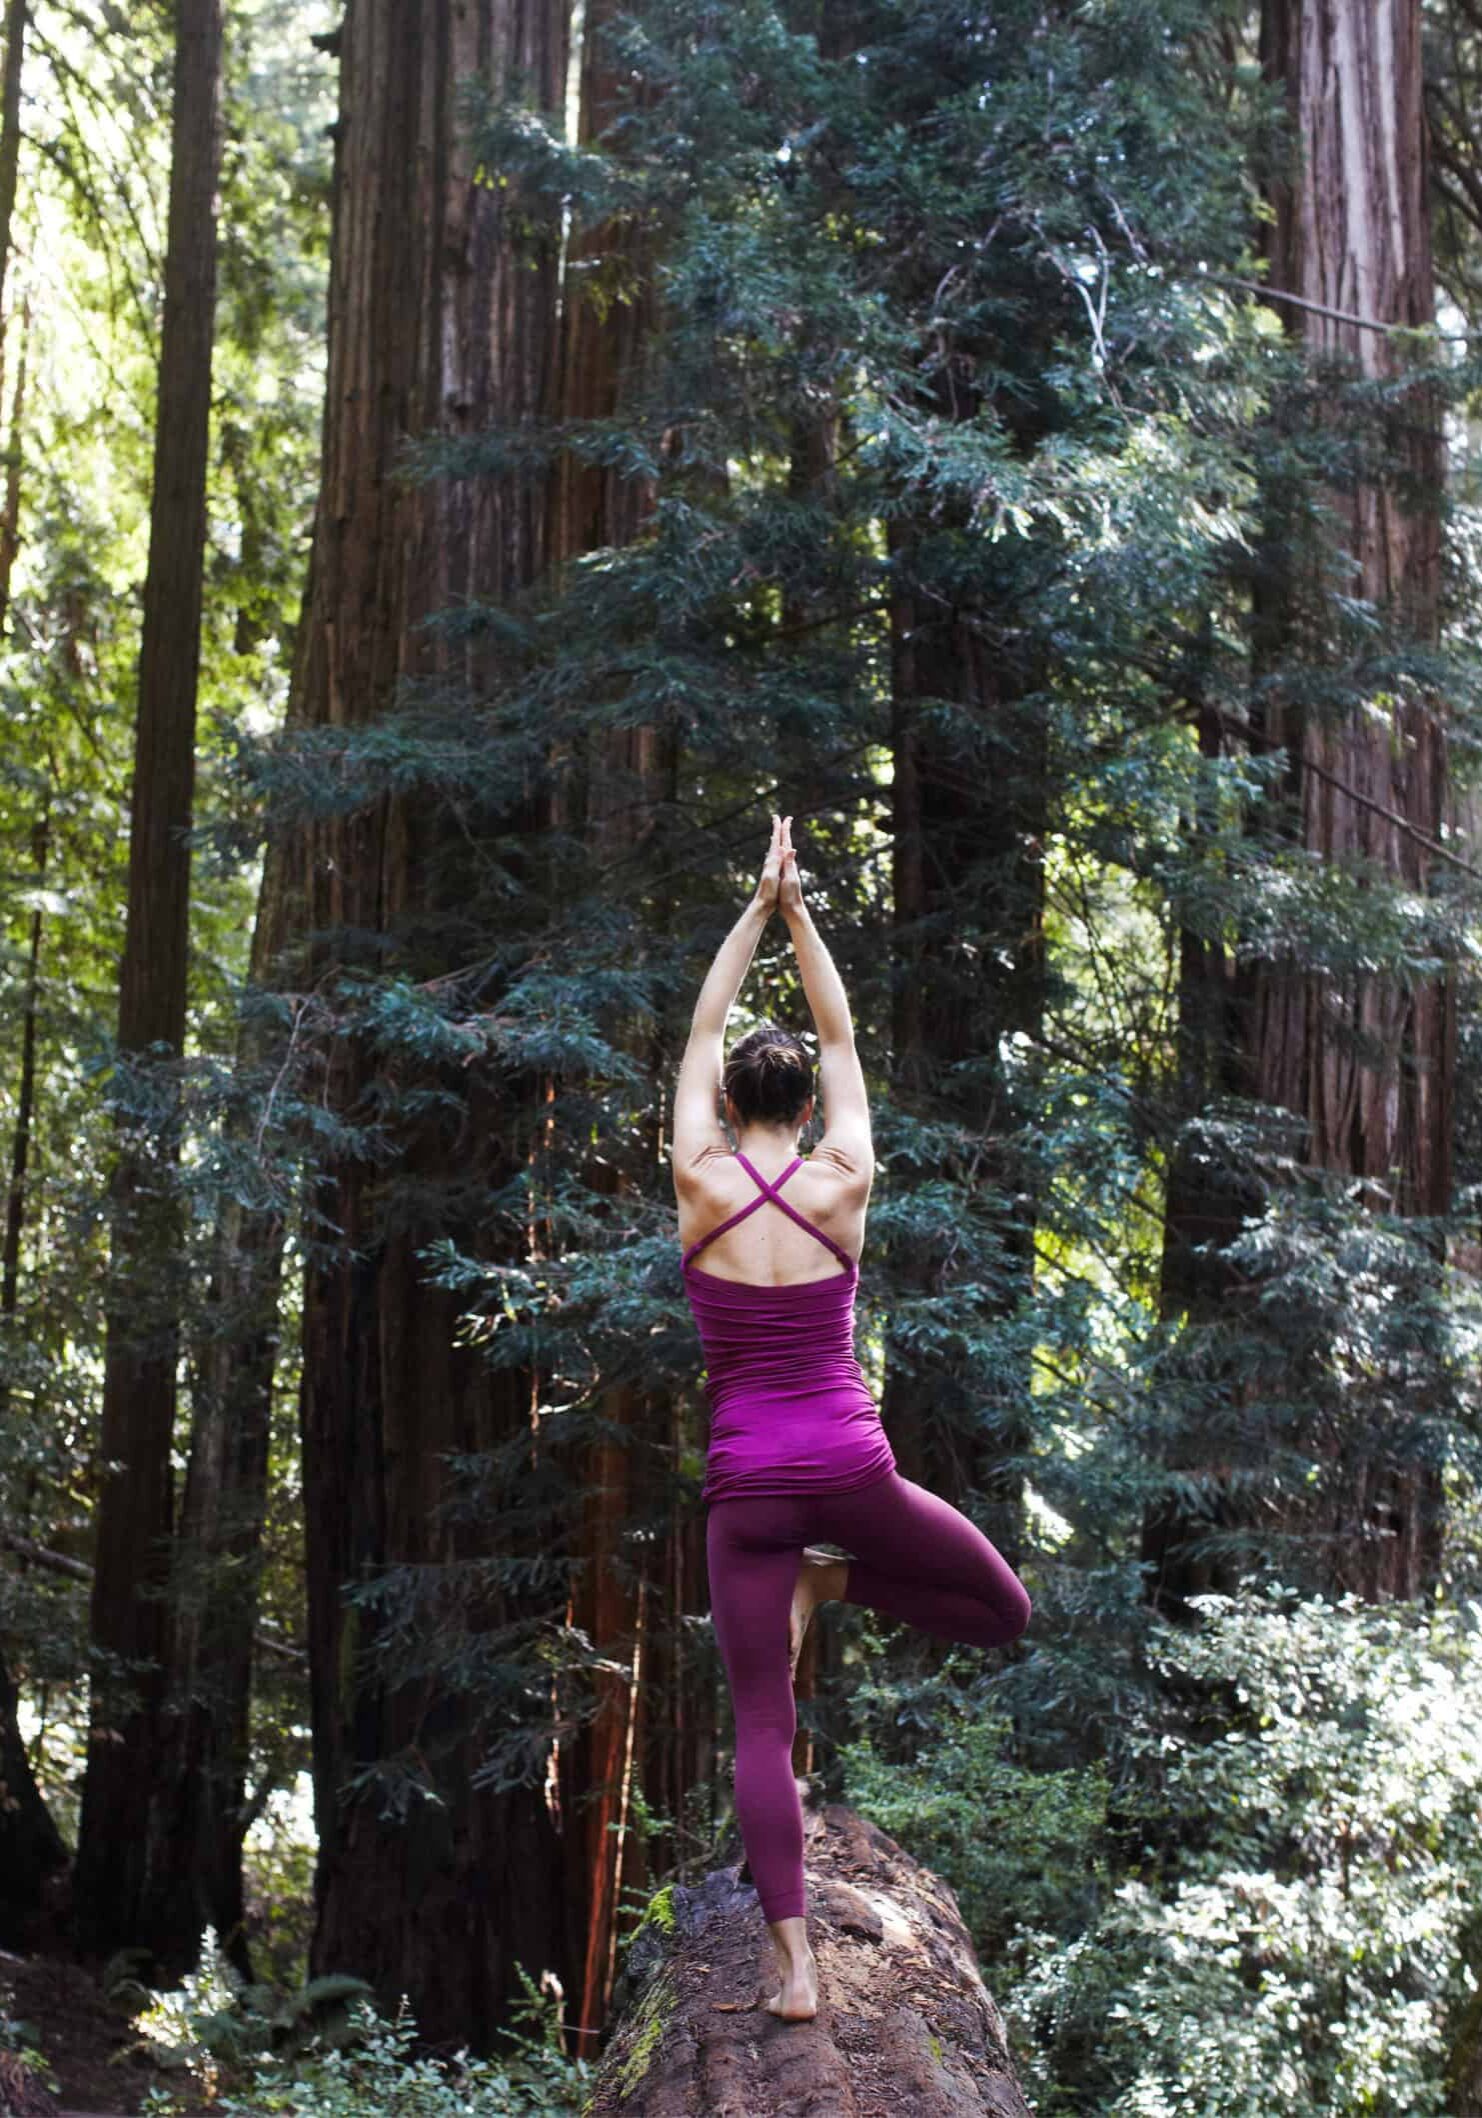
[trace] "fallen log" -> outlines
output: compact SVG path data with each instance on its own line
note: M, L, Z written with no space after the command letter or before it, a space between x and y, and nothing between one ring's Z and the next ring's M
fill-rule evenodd
M805 1811L809 1935L819 1969L820 2009L812 2021L784 2022L764 2006L778 1985L771 1940L743 1864L713 1871L698 1885L671 1884L657 1894L629 1946L614 1996L615 2017L582 2118L984 2118L1030 2118L1014 2073L1001 2014L983 1984L951 1890L874 1825L840 1804Z

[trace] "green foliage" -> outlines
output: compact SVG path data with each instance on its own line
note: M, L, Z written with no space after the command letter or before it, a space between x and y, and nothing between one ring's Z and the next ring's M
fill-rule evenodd
M845 1798L922 1862L949 1880L992 1989L996 1989L998 1964L1020 1927L1072 1940L1095 1921L1107 1888L1106 1814L1110 1787L1104 1761L1047 1773L1027 1770L1015 1759L1011 1724L947 1683L926 1702L919 1691L911 1699L911 1733L905 1758L895 1763L871 1740L870 1725L876 1717L904 1714L898 1689L865 1680L852 1687L849 1701L866 1730L839 1748Z
M294 1803L269 1793L263 1801L262 1813L249 1831L243 1846L244 1911L257 1975L264 1984L282 1991L297 1991L307 1978L314 1912L313 1876L316 1847L306 1788L300 1788ZM271 1697L261 1700L263 1724L258 1736L264 1754L270 1756L278 1727ZM302 1744L302 1731L294 1730L290 1740ZM286 1759L280 1777L291 1778Z
M316 481L333 69L308 39L336 16L330 0L241 0L228 9L226 128L200 696L188 1064L114 1064L117 976L124 917L134 690L150 485L169 130L171 18L166 10L29 11L17 217L6 285L2 424L20 512L0 649L6 744L0 779L0 1129L8 1188L22 1136L22 1053L29 1023L35 1039L12 1312L0 1319L0 1522L63 1562L26 1563L0 1553L0 1630L33 1768L59 1830L75 1844L87 1722L88 1582L91 1519L101 1473L95 1453L107 1283L109 1174L120 1126L131 1129L162 1186L184 1186L189 1255L165 1260L139 1308L177 1294L191 1348L205 1344L213 1233L223 1196L263 1203L277 1175L268 1080L247 1071L227 1095L208 1056L232 1049L256 890L261 828L236 769L232 727L267 727L283 712ZM275 1418L275 1478L260 1586L264 1629L291 1639L302 1622L292 1335L297 1286L289 1280ZM292 1779L307 1746L301 1667L263 1657L253 1709L252 1795ZM249 1099L258 1154L228 1142L229 1117ZM275 1958L287 1914L264 1916ZM21 360L27 384L14 427Z
M1307 1170L1300 1123L1218 1090L1238 1051L1189 1067L1179 957L1191 940L1224 951L1232 981L1263 970L1301 980L1471 978L1476 889L1460 871L1423 892L1306 850L1288 806L1289 759L1262 737L1268 699L1294 700L1321 721L1443 687L1459 757L1476 741L1477 645L1455 625L1438 648L1340 591L1325 496L1399 474L1384 389L1308 366L1265 307L1231 285L1257 271L1251 183L1281 148L1279 108L1239 50L1236 14L1170 0L978 10L880 0L818 38L763 0L717 8L647 0L605 28L618 108L606 138L574 148L550 114L471 88L478 168L522 242L542 246L570 214L571 296L609 319L648 275L657 310L612 416L434 436L402 466L408 479L494 481L516 498L554 469L597 466L644 492L636 532L491 607L477 597L433 619L455 671L409 684L374 717L240 742L243 781L272 831L407 803L431 848L414 902L382 932L341 936L348 970L285 1005L265 1159L374 1166L379 1230L423 1228L426 1277L458 1295L467 1343L530 1381L531 1429L445 1461L439 1525L479 1528L481 1557L384 1567L349 1587L368 1664L385 1683L433 1682L479 1715L482 1787L540 1780L554 1731L581 1722L613 1646L566 1627L580 1472L596 1439L634 1451L633 1505L613 1567L627 1580L693 1504L704 1419L676 1264L662 1114L701 971L752 878L758 825L776 797L801 814L806 879L849 987L876 1118L878 1165L861 1310L864 1351L930 1457L967 1466L968 1504L993 1534L1020 1479L1038 1627L995 1691L1013 1742L964 1737L948 1778L969 1790L934 1826L962 1861L971 1801L1020 1802L1067 1865L1083 1817L1091 1882L1044 1884L1045 1924L1065 1927L1096 1875L1096 1775L1131 1715L1157 1713L1142 1649L1142 1524L1169 1497L1209 1533L1200 1555L1316 1586L1333 1558L1304 1510L1342 1477L1346 1451L1467 1479L1479 1425L1470 1298L1434 1265L1473 1209L1420 1225ZM1227 1266L1242 1299L1186 1315L1162 1284L1166 1186L1180 1158L1240 1206ZM936 900L912 923L894 899L895 757L906 708L930 740L932 800L981 799L952 842L932 846ZM437 1790L437 1763L411 1756L364 1762L354 1784L392 1812ZM902 1001L919 984L965 1029L951 1055L903 1050ZM746 1010L801 1018L793 965L775 935L762 947ZM656 1434L607 1418L605 1393L625 1383L677 1400ZM927 657L949 627L959 656L907 692L897 671L905 606ZM1304 584L1293 644L1273 661L1259 618L1274 581ZM322 1094L328 1051L354 1049L367 1092L350 1114ZM500 1119L498 1174L485 1182L459 1144L490 1107ZM329 1183L302 1236L315 1260L343 1254ZM638 726L669 761L657 788L611 742ZM1465 361L1430 376L1440 400L1461 407L1479 378ZM853 1667L817 1711L826 1732L849 1725ZM914 1723L869 1753L892 1771L923 1731ZM912 1695L914 1644L891 1641L891 1682ZM493 1589L511 1618L497 1630L467 1622ZM618 849L586 818L624 818Z
M42 2090L55 2095L58 2089L56 2070L51 2060L41 2048L35 2026L12 2013L11 1996L0 1988L0 2052L13 2053L23 2062L29 2080Z
M1328 1601L1278 1587L1198 1600L1208 1615L1195 1634L1155 1633L1148 1653L1166 1688L1158 1711L1141 1713L1126 1731L1117 1807L1121 1858L1098 1912L1074 1937L1025 1920L1008 1953L1023 1969L1000 1993L1042 2118L1165 2118L1195 2109L1216 2118L1265 2118L1276 2107L1299 2118L1399 2111L1421 2118L1451 2109L1447 2085L1453 2041L1478 1985L1473 1910L1482 1874L1474 1822L1482 1789L1482 1640L1476 1603L1424 1611Z
M417 2027L405 2002L391 2020L380 2015L359 1979L319 1978L292 1996L243 1984L214 1950L209 1933L200 1970L176 1994L158 1995L144 2026L156 2045L155 2060L191 2076L190 2089L151 2088L142 2107L156 2118L182 2118L206 2092L222 2118L258 2118L268 2112L296 2118L456 2118L576 2118L591 2074L587 2062L565 2056L555 2000L521 1971L522 1994L498 2055L480 2060L461 2049L445 2060L417 2054Z
M1232 8L1188 0L875 1L821 13L822 37L767 0L642 0L603 29L618 107L606 138L578 146L512 82L466 84L475 173L518 244L575 258L565 294L609 322L644 300L645 340L611 415L429 437L402 475L534 489L555 469L597 469L646 499L636 533L495 604L475 593L427 624L451 665L350 726L283 726L314 484L325 277L328 86L299 0L245 0L232 14L188 1059L111 1050L158 310L167 74L163 16L107 38L43 9L22 184L29 238L68 293L36 304L14 608L0 660L9 742L0 769L0 1114L13 1141L26 1019L40 1054L16 1314L0 1338L0 1518L66 1555L87 1551L106 1282L108 1165L121 1127L188 1230L146 1295L205 1347L222 1205L291 1225L262 1612L279 1637L296 1633L302 1524L292 1344L301 1270L415 1228L426 1281L456 1295L465 1342L529 1383L513 1434L446 1459L425 1562L368 1570L346 1587L365 1668L477 1714L476 1789L540 1782L622 1646L566 1626L588 1449L633 1450L632 1508L611 1566L630 1583L695 1504L705 1419L675 1253L665 1107L699 977L746 890L773 801L797 810L807 885L851 992L880 1158L860 1308L864 1357L991 1532L1014 1505L1038 1617L1028 1648L980 1687L893 1634L814 1705L829 1772L957 1887L1048 2114L1436 2109L1450 2012L1462 2006L1470 1739L1439 1762L1396 1724L1405 1695L1438 1727L1473 1671L1461 1627L1253 1593L1188 1642L1147 1641L1140 1533L1161 1499L1206 1527L1193 1555L1317 1591L1334 1556L1307 1514L1355 1456L1445 1480L1448 1597L1478 1580L1478 1313L1466 1276L1439 1263L1472 1239L1482 1164L1476 875L1442 862L1425 890L1306 849L1264 716L1275 701L1326 723L1440 693L1460 790L1480 761L1476 498L1458 475L1447 511L1446 631L1423 641L1347 594L1333 548L1332 497L1402 476L1389 419L1407 390L1309 366L1238 280L1257 272L1254 187L1289 142ZM1230 1050L1190 1055L1183 966L1191 942L1219 951L1232 983L1275 969L1306 994L1454 976L1461 1002L1457 1209L1425 1221L1308 1164L1301 1122L1225 1090ZM576 2083L553 2042L447 2074L365 2013L350 2044L269 2058L300 2002L189 1991L171 2031L189 2069L261 2067L225 2111L565 2110ZM395 805L417 827L417 890L380 931L343 934L331 976L245 988L246 939L264 839ZM86 1594L66 1573L4 1569L0 1628L33 1712L35 1758L64 1822L75 1804ZM1223 1263L1238 1299L1185 1309L1163 1285L1169 1175L1185 1166L1239 1210ZM303 1977L307 1860L288 1838L250 1859L250 1901L278 1995ZM930 740L933 901L911 921L895 896L903 715ZM307 1748L301 1672L260 1660L252 1732L256 1799L292 1782ZM432 1743L355 1769L388 1814L442 1792ZM703 1813L657 1818L637 1785L630 1810L655 1865L703 1856ZM802 1022L794 965L774 930L742 1010ZM902 1003L922 989L964 1030L951 1054L909 1051ZM714 1669L714 1638L695 1612L649 1666ZM1438 403L1460 416L1480 381L1472 356L1426 369ZM338 1215L337 1178L358 1162L376 1179L352 1239ZM609 1391L630 1384L666 1409L652 1429L610 1417ZM1261 616L1279 585L1301 622L1275 658ZM639 727L667 762L645 778L613 739Z

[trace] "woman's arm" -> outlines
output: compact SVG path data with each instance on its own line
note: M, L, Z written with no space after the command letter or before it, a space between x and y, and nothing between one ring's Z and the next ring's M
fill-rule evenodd
M785 826L774 814L772 841L755 894L721 945L700 990L675 1088L673 1123L673 1163L676 1185L710 1154L730 1151L718 1114L725 1026L760 939L777 901Z
M778 903L793 942L805 995L812 1013L819 1044L819 1073L826 1128L813 1153L836 1161L842 1169L867 1181L874 1166L867 1090L855 1046L851 1014L844 984L803 900L789 826L784 826Z

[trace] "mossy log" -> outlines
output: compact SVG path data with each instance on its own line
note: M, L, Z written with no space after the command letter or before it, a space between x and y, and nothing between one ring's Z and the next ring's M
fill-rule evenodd
M1002 2016L982 1983L971 1943L950 1890L881 1831L845 1806L828 1805L805 1813L808 1928L821 1979L818 2016L806 2022L784 2022L764 2007L778 1983L769 1933L743 1864L713 1871L698 1886L670 1885L657 1894L628 1949L615 1996L616 2011L583 2118L923 2118L1030 2118L1010 2061Z

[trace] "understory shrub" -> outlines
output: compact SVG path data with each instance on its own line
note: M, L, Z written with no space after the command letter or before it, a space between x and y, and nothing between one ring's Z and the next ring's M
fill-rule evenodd
M174 2065L182 2077L179 2091L156 2085L143 2102L147 2118L182 2118L205 2102L224 2118L269 2118L269 2114L291 2114L291 2118L576 2118L590 2089L591 2065L565 2054L557 2017L558 2002L520 1972L525 1997L515 2006L516 2023L498 2056L477 2058L462 2050L445 2059L417 2053L417 2026L405 2000L393 2020L382 2016L358 1980L319 1980L290 1997L243 1985L209 1937L198 1971L176 1993L158 1994L143 2026L156 2044L156 2062Z
M1198 1599L1204 1622L1192 1634L1158 1627L1149 1653L1168 1690L1129 1734L1126 1759L1143 1825L1140 1871L1125 1866L1097 1919L1073 1939L1023 1925L1009 1953L1021 1962L1018 1977L998 1990L1041 2118L1347 2118L1382 2113L1437 2118L1454 2107L1448 2084L1477 2009L1479 1954L1473 1912L1482 1884L1482 1851L1475 1826L1482 1789L1482 1610L1474 1603L1429 1610L1307 1598L1278 1586Z

